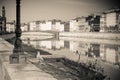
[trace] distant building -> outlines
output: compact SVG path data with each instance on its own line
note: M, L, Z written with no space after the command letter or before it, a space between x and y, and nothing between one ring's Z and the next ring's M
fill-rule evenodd
M36 26L37 26L35 21L30 22L28 23L29 25L29 31L36 31Z
M70 30L70 26L69 22L65 22L64 25L64 30L65 32L69 32Z
M86 17L80 17L78 20L78 25L77 23L78 27L78 32L90 32L90 27L89 23L86 19Z
M7 22L6 25L6 31L9 32L15 32L15 22Z
M6 32L6 18L5 7L3 5L2 10L2 16L0 16L0 33L2 33Z
M65 25L66 23L65 22L61 22L60 25L59 29L58 27L59 31L58 29L59 32L64 32L65 30ZM66 25L66 27L67 27L67 26Z
M72 19L72 21L71 19L69 23L70 25L70 32L76 32L78 29L78 24L77 26L78 22L77 21L79 20L75 19Z
M29 31L28 24L24 24L24 31Z
M28 24L23 23L22 22L21 27L22 32L28 31Z
M53 19L55 20L50 20L46 21L42 20L44 21L35 21L29 22L29 31L60 31L58 32L64 31L64 22L60 22L62 21L60 20Z
M100 25L100 32L120 32L120 9L111 9L107 11L106 11L101 14Z
M78 17L72 20L70 20L70 32L99 32L100 28L100 16L96 15L97 16L93 15L90 15L87 17L82 16L84 17Z
M58 31L59 32L64 31L64 22L63 22L60 20L53 19L52 22L52 31Z
M36 21L36 31L37 31L41 30L39 28L40 21Z
M39 25L41 25L39 27L40 31L48 31L52 30L52 22L50 21L41 21Z
M93 15L88 15L90 16L86 17L86 21L87 21L90 27L90 32L99 32L100 30L100 16L98 15L91 14Z

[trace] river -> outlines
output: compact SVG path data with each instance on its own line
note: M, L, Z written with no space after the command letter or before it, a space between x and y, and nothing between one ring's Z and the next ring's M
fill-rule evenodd
M40 49L45 50L53 54L54 55L59 55L67 58L78 62L79 63L84 63L88 64L89 63L93 64L96 63L96 67L99 69L103 69L106 74L110 76L112 80L117 80L119 76L118 74L120 73L120 45L119 40L113 40L93 39L77 38L65 37L61 37L58 39L51 38L41 39L42 38L41 35L39 40L39 37L34 39L29 37L24 38L23 43L33 47L37 49Z

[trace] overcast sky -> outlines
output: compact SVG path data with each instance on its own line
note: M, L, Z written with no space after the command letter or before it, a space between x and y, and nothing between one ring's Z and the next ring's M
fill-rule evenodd
M27 22L37 20L47 20L56 19L60 19L64 21L67 21L75 17L80 16L85 16L92 13L99 13L104 11L108 9L118 5L118 1L116 0L21 0L21 22ZM5 6L6 7L6 11L7 21L15 20L16 15L15 12L16 14L15 8L16 10L16 0L0 0L0 8L2 8L2 6ZM0 16L1 14L1 9L0 10Z

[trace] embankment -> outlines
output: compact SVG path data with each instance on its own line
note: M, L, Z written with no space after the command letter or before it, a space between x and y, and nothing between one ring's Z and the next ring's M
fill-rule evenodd
M89 38L100 39L107 39L120 40L120 33L107 33L93 32L60 32L59 35L61 37L71 37L84 38L88 38L91 39Z

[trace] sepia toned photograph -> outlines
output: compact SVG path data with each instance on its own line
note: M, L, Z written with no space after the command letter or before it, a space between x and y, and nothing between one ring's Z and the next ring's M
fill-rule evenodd
M0 80L120 80L120 4L120 0L0 0Z

